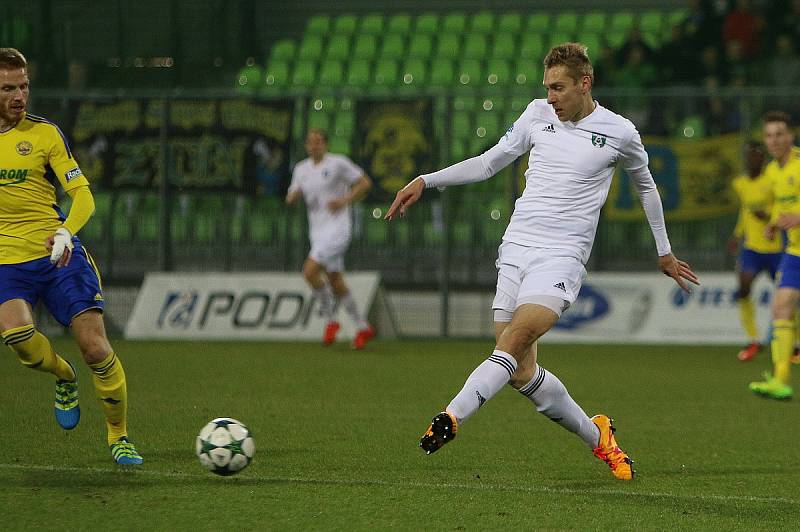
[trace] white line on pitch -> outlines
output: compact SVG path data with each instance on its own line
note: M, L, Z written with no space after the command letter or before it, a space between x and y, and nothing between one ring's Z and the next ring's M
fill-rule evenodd
M670 493L650 492L639 492L609 489L579 489L552 487L540 487L494 484L430 483L407 481L394 481L359 479L324 479L289 477L256 476L245 474L240 479L273 482L303 484L323 484L353 486L382 486L404 488L430 488L497 491L507 491L562 494L567 495L605 495L656 498L722 501L738 501L762 503L781 503L800 506L800 501L779 497L766 497L742 495L679 495ZM177 472L153 471L145 469L107 469L103 468L10 464L0 464L0 469L61 472L87 472L136 476L140 475L167 478L210 478L209 475Z

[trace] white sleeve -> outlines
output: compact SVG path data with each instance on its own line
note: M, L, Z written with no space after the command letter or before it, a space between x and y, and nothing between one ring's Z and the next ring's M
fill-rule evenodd
M460 162L433 173L421 176L428 188L474 183L488 179L494 175L516 159L517 155L507 153L497 144L482 154Z
M353 162L352 160L345 156L341 156L339 160L339 174L351 185L357 182L361 176L365 174L364 170Z
M298 171L297 165L293 170L291 181L287 192L290 193L297 191L301 191L300 184L300 179L297 169Z
M671 247L667 234L661 198L648 166L649 160L638 132L634 129L630 139L621 149L622 159L622 165L630 177L637 191L647 219L656 242L657 252L660 257L671 253Z

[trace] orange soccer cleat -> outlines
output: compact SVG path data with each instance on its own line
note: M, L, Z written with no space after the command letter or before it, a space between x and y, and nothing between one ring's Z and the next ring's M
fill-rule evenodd
M737 356L738 360L743 361L749 361L753 359L760 351L762 347L761 343L755 342L751 342L740 351Z
M444 445L456 437L458 425L456 418L448 412L444 411L436 415L432 420L428 428L420 440L419 446L429 455L436 451Z
M340 328L340 324L336 321L331 321L326 325L323 337L322 343L326 346L333 344L335 342L337 334Z
M620 480L632 480L635 472L632 468L632 461L626 453L619 448L614 436L615 429L613 425L613 421L607 415L596 415L591 418L592 422L597 426L600 431L600 436L598 446L593 450L593 454L597 457L606 462L611 469L614 477Z
M372 339L375 335L375 330L370 324L367 328L359 330L353 340L352 345L353 349L363 349L368 341Z

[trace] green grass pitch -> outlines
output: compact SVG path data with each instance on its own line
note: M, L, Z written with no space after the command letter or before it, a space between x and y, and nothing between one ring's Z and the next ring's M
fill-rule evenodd
M86 365L79 365L83 417L77 429L64 433L53 420L51 377L23 369L9 350L0 361L0 502L4 529L243 530L424 530L653 529L749 530L794 529L800 522L800 399L782 403L752 397L745 386L770 364L766 352L748 364L737 362L734 347L541 346L540 362L560 377L589 415L603 411L616 419L618 442L634 458L638 477L632 482L616 481L578 438L536 413L530 403L510 388L502 391L461 428L457 440L428 457L416 445L429 420L459 390L469 372L490 353L490 341L375 341L365 352L353 352L344 344L326 348L308 343L170 342L113 341L127 372L130 399L129 430L146 463L135 471L115 467L106 448L103 423ZM258 446L253 464L238 476L221 479L203 470L194 455L194 437L207 420L221 416L235 417L250 426ZM62 338L55 346L73 361L79 360L73 343Z

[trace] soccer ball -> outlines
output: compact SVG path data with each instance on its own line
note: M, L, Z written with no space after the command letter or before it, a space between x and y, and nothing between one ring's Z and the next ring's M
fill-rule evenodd
M238 420L230 418L216 418L203 427L196 439L196 453L202 465L215 474L226 476L235 474L248 466L252 459L255 451L255 444L249 429Z

